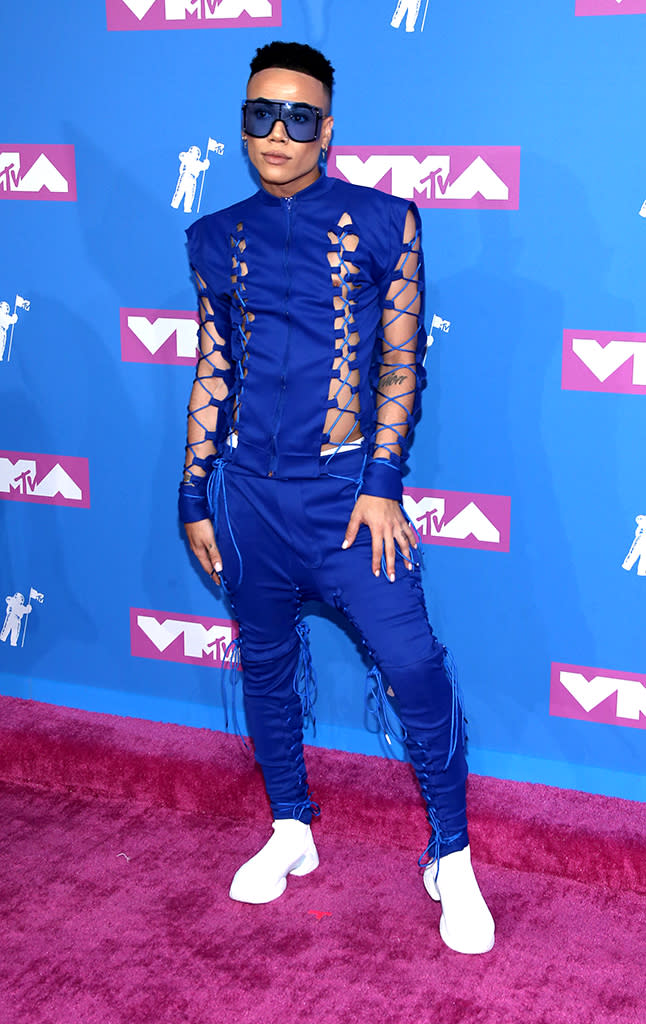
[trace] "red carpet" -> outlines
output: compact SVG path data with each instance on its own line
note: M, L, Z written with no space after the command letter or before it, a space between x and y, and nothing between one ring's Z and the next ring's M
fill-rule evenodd
M646 1013L642 968L646 915L646 806L525 784L473 777L469 793L473 849L478 875L497 922L497 947L487 956L468 958L446 950L437 933L439 910L425 894L415 861L426 840L423 814L408 766L331 751L307 751L313 787L324 811L315 831L322 867L304 879L290 879L285 896L264 908L235 904L226 897L233 870L269 836L269 814L258 776L237 740L214 733L69 710L0 697L0 802L2 809L0 884L0 1024L301 1024L369 1024L644 1024Z

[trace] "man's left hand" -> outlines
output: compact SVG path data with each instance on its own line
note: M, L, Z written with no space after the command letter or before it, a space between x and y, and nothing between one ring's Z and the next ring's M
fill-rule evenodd
M395 544L400 549L407 569L413 569L410 548L417 548L417 539L410 525L405 518L398 502L390 499L367 495L360 495L355 504L348 525L342 546L345 550L353 544L361 525L368 525L372 540L372 571L375 576L379 576L382 557L385 553L386 572L391 583L395 581Z

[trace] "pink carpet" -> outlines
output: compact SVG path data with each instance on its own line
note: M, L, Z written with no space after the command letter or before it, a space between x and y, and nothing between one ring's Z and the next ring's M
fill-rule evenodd
M497 946L486 956L470 958L446 950L437 933L439 910L423 890L415 860L426 840L423 815L409 767L375 758L309 749L307 755L313 787L324 811L314 830L322 867L307 878L290 879L285 896L264 908L230 902L226 892L234 869L268 837L269 813L257 774L237 740L216 733L82 712L0 697L0 814L0 1024L293 1024L312 1021L329 1024L644 1024L646 1017L642 962L646 946L646 807L642 804L477 777L471 780L469 796L473 846L478 875L497 922Z

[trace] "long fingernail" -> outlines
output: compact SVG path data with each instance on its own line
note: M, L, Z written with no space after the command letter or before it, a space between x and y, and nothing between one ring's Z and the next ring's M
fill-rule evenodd
M346 549L348 546L348 541L346 540L344 540L342 544L342 549Z
M218 562L219 563L216 563L214 567L216 572L219 573L222 571L222 564Z
M390 582L395 582L395 574L393 573L389 576Z
M374 576L378 578L380 574L380 573L378 570L374 572Z

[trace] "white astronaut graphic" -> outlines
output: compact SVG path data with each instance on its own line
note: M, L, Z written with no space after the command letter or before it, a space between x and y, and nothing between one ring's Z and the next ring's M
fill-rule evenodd
M184 212L192 212L197 185L197 180L202 171L206 171L210 166L210 159L201 160L201 149L196 146L191 146L188 151L179 153L180 166L177 184L174 195L171 201L171 205L174 209L178 209L183 198L184 204Z
M391 22L393 28L399 28L405 16L406 18L405 28L406 32L414 32L415 30L421 7L422 0L398 0ZM427 13L429 0L426 0L425 8L420 31L423 32Z
M4 359L7 337L8 328L17 322L18 318L16 313L11 314L9 303L3 300L0 304L0 362Z
M634 564L637 563L637 575L642 576L646 576L646 515L637 515L636 520L637 526L634 539L628 553L623 561L622 566L625 570L630 571Z
M24 605L24 596L18 592L13 595L7 596L6 599L7 609L4 623L0 632L0 640L5 642L9 636L11 646L16 647L22 624L23 617L29 615L32 610L31 604Z

